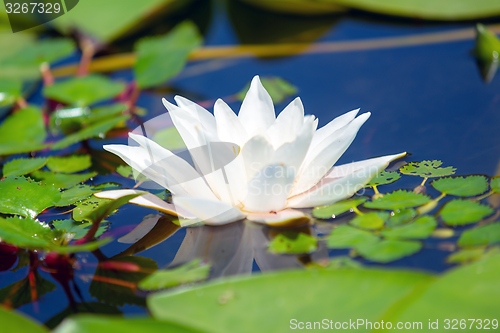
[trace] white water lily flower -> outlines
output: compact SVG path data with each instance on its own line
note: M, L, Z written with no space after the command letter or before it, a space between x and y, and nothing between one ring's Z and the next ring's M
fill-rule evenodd
M296 98L276 117L273 102L256 75L252 81L248 92L237 115L220 98L215 104L213 114L196 104L180 96L175 97L177 106L163 100L173 122L188 149L192 161L187 161L144 136L130 133L130 137L139 146L107 145L103 148L117 155L133 168L172 193L172 203L168 203L149 193L135 190L120 190L97 193L96 197L113 199L132 193L143 193L129 202L181 217L182 226L200 222L211 225L225 224L246 218L252 221L274 225L284 225L290 223L308 221L307 217L299 208L306 208L329 204L350 197L395 159L402 157L405 153L380 157L338 166L334 165L353 141L359 129L369 117L370 112L357 116L359 109L351 111L334 119L324 127L317 129L318 119L311 115L304 115L304 109L300 98Z

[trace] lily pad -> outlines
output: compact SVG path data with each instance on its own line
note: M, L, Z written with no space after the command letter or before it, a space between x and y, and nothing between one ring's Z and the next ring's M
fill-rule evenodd
M397 240L390 239L377 242L369 243L361 245L356 248L359 254L368 260L380 263L386 263L394 261L413 254L421 250L422 244L417 241Z
M91 222L84 221L80 222L69 219L63 220L54 220L49 223L57 230L64 232L66 235L66 237L71 236L71 239L78 240L85 236L92 224ZM97 232L96 231L95 237L99 237L106 231L108 227L108 223L101 223Z
M44 97L80 107L90 105L101 101L110 99L116 96L125 89L125 85L123 84L109 79L103 76L95 74L93 74L86 76L73 78L44 87L43 91Z
M275 12L299 15L324 15L328 13L336 13L345 11L346 9L338 5L333 1L320 1L298 0L283 0L279 1L257 0L241 0L247 3L263 9Z
M376 176L368 183L367 183L366 187L370 187L389 184L393 183L401 178L401 175L396 171L382 171Z
M464 231L461 235L457 243L461 247L479 246L484 245L489 245L493 244L500 243L500 222L495 222L487 225Z
M193 23L187 21L180 24L167 34L163 36L142 38L135 46L135 50L137 54L137 59L134 65L134 73L139 87L143 89L158 85L175 76L182 70L187 62L188 55L202 43L202 37L200 36L196 27Z
M48 158L47 166L51 171L55 172L68 173L72 173L82 171L89 168L91 165L91 160L90 155L73 155L64 157L58 156L52 156Z
M429 178L447 176L454 174L456 170L456 168L450 166L448 167L439 167L442 165L442 161L436 160L428 161L430 160L426 160L421 162L411 162L401 167L400 170L401 173L407 175L419 176L425 178Z
M88 180L89 179L96 176L98 174L95 172L84 173L78 174L68 174L49 172L51 171L38 170L30 174L38 180L40 180L44 183L48 184L60 189L64 189L69 188Z
M380 238L371 232L363 230L353 227L346 225L342 225L334 229L333 229L328 238L327 245L330 248L356 248L365 244L378 242Z
M430 236L433 232L437 226L437 221L433 216L425 215L419 217L412 222L404 225L395 227L390 229L383 230L381 233L382 236L389 239L424 239Z
M497 248L488 251L485 247L478 247L480 248L475 248L463 249L451 254L446 258L446 262L451 264L456 263L463 264L472 262L477 261L484 258L489 255L495 254L499 253Z
M115 200L101 199L93 197L88 199L81 203L74 209L73 213L73 217L76 221L80 221L84 220L96 223L98 223L118 209L120 207L125 204L130 200L142 194L130 194L132 195L127 195Z
M475 196L484 193L488 188L488 184L487 180L485 176L475 175L463 177L449 177L437 179L432 182L432 186L437 190L443 193L451 195L466 197Z
M261 77L260 79L262 84L269 94L274 104L278 104L281 103L288 98L296 94L298 90L294 85L280 77ZM241 91L236 94L236 99L242 102L250 87L250 82Z
M301 232L289 231L283 231L278 234L268 245L268 251L272 253L281 254L304 254L311 253L317 250L317 239L314 237L307 234Z
M498 68L500 49L500 39L492 32L487 29L481 24L476 25L476 36L474 52L482 77L486 82L490 82L493 78Z
M184 284L196 282L204 280L208 277L210 270L210 265L202 264L200 260L194 260L178 267L166 270L159 270L139 282L138 286L140 289L149 291L163 289L173 287Z
M41 110L38 108L33 106L29 106L14 113L7 118L0 126L0 155L5 155L28 152L39 150L44 148L43 142L47 136Z
M22 94L22 81L15 79L0 79L0 107L9 106L15 103L15 102Z
M430 197L426 195L420 193L416 193L409 191L402 190L398 190L387 194L382 197L364 204L365 208L379 209L394 210L407 208L411 208L423 205L430 201Z
M47 158L20 158L8 162L4 165L3 170L3 177L14 176L21 176L30 173L39 169L43 167L47 162Z
M383 212L371 212L361 215L356 215L353 219L349 221L350 224L356 227L369 230L373 230L380 229L384 226L384 222L389 218L389 213Z
M30 319L26 316L11 310L8 310L0 306L0 321L2 324L3 329L7 332L21 332L26 331L34 333L48 333L48 330L41 325L36 323Z
M35 217L46 208L54 206L59 200L61 195L58 189L52 186L36 182L28 178L20 177L7 177L0 180L0 192L2 196L2 200L0 200L0 213L9 214L15 214L27 217Z
M71 205L88 198L97 190L88 185L75 185L66 190L61 192L61 196L60 200L56 204L57 207L63 207Z
M317 218L324 219L329 219L333 218L354 208L365 202L368 199L365 197L356 198L342 201L330 205L324 206L315 207L312 211L312 215Z
M404 209L398 209L392 212L391 211L391 215L388 220L387 223L388 226L391 227L399 225L406 223L410 221L417 216L417 213L415 209L411 208L408 208Z
M454 226L467 224L474 223L493 213L495 211L489 206L474 201L457 199L447 202L440 212L440 215L444 222L448 225Z
M492 178L491 177L490 183L490 187L492 191L496 193L500 193L500 176L496 176Z

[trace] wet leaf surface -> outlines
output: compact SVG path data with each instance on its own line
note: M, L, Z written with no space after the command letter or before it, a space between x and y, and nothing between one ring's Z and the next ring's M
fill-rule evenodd
M25 175L32 172L40 169L45 166L47 162L47 158L21 158L12 160L4 164L3 169L3 177L14 176L20 176Z
M91 178L96 176L97 174L96 172L92 172L76 174L68 174L51 172L50 171L39 170L31 173L32 177L44 183L60 189L67 189L86 181Z
M399 190L386 194L382 197L377 199L370 202L367 202L363 205L367 208L393 210L416 207L423 205L429 202L430 200L429 196L423 194L419 194L409 191L402 190Z
M339 215L351 210L353 208L355 208L366 201L368 199L365 197L361 197L357 198L351 199L338 202L331 205L315 207L312 211L312 215L317 218L324 219L329 219L334 218Z
M354 226L360 228L369 230L373 230L380 229L384 226L384 222L388 219L390 213L380 212L372 212L368 213L364 213L363 215L358 215L353 218L349 223Z

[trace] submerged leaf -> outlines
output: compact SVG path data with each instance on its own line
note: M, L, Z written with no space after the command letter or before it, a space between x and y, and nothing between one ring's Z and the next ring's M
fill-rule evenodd
M57 156L52 156L48 158L47 166L51 171L55 172L68 173L72 173L82 171L89 168L91 165L91 160L90 155L73 155L69 156L63 156L65 157Z
M382 197L364 204L365 208L380 209L393 210L416 207L426 204L430 201L430 197L426 195L420 193L416 193L409 191L402 190L398 190L387 194Z
M163 289L173 287L184 284L196 282L204 280L208 277L210 270L210 265L201 263L201 260L197 259L182 265L178 267L166 270L159 270L139 282L138 286L140 289L149 291Z
M368 260L380 263L386 263L394 261L413 254L421 250L422 244L417 241L408 241L387 239L377 242L364 244L357 247L359 254Z
M317 218L324 219L329 219L333 218L354 208L365 202L368 199L365 197L359 197L338 202L330 205L324 206L315 207L312 211L312 215Z
M2 200L0 200L0 213L9 214L15 214L27 217L35 217L46 208L54 206L59 200L61 195L58 189L52 186L36 182L28 178L20 177L7 177L0 180L0 192L2 196Z
M363 229L374 230L382 228L384 226L384 222L389 218L389 213L383 212L370 212L362 215L358 215L348 222L352 225Z
M472 223L476 222L493 213L495 211L489 206L474 201L457 199L447 202L440 212L440 215L444 222L448 225L454 226L459 225L463 225Z
M299 89L287 81L279 77L261 77L260 79L262 84L271 97L274 104L278 104L283 102L287 98L296 94ZM242 102L246 94L250 87L250 83L248 83L241 91L236 94L236 98Z
M495 222L487 225L464 231L461 235L457 243L459 246L464 247L485 245L489 245L497 243L500 243L500 222Z
M400 170L401 173L406 175L421 176L419 177L429 178L447 176L454 174L457 168L451 167L439 167L442 165L442 161L436 160L431 161L427 160L420 162L411 162L401 167Z
M377 242L381 239L371 232L363 230L346 225L342 225L334 229L333 229L328 238L327 244L329 248L356 248L365 244Z
M283 231L278 234L268 245L268 249L271 253L282 254L304 254L311 253L317 250L317 239L310 235L306 234L302 232L290 231Z
M13 160L6 163L3 168L3 177L14 176L21 176L30 173L39 169L43 167L47 162L47 158L21 158Z
M412 222L404 225L395 227L391 229L382 230L381 235L387 238L394 239L424 239L430 236L433 232L437 226L437 220L432 216L425 215L419 217Z
M432 182L432 186L437 190L443 193L450 195L461 196L466 197L475 196L484 193L488 188L488 184L487 180L485 176L475 175L463 177L449 177L437 179Z
M5 155L28 152L39 150L44 148L43 142L47 136L41 110L38 108L33 106L29 106L20 110L19 110L8 117L0 126L0 156Z
M369 181L366 186L366 187L370 187L382 185L390 184L400 179L401 175L396 171L383 171Z

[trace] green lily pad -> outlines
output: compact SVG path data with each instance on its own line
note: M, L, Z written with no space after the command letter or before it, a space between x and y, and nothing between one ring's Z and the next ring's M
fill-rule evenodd
M22 96L22 82L16 79L0 79L0 107L10 106L10 105L14 104L17 99Z
M71 205L88 198L97 190L88 185L75 185L66 190L61 193L61 197L55 206L59 207L63 207Z
M269 94L274 104L278 104L281 103L288 98L296 94L298 90L296 87L289 82L279 77L261 77L260 79L262 84ZM242 101L246 95L250 87L250 82L241 91L236 94L237 100Z
M496 247L492 248L488 250L484 247L480 247L477 248L462 249L450 255L446 258L446 262L451 264L455 263L462 264L468 263L480 260L492 255L496 255L496 254L500 253L500 248Z
M425 215L419 217L412 222L404 225L395 227L390 229L383 230L381 233L382 236L389 239L424 239L430 236L437 226L437 220L432 216Z
M125 89L125 84L108 79L107 77L95 74L91 74L83 77L76 77L44 87L43 91L44 97L80 107L90 105L101 101L110 99L116 96Z
M77 132L64 137L64 138L52 145L51 149L56 150L65 148L71 145L88 139L98 137L102 137L110 130L119 124L127 120L130 116L121 116L110 119L107 119L97 123L91 125Z
M160 130L153 135L153 140L163 147L172 151L182 149L187 147L184 142L177 129L173 126Z
M201 260L194 260L178 267L166 270L158 270L138 283L138 287L143 290L151 291L173 287L184 284L196 282L204 280L208 277L210 270L210 265L205 264L201 264Z
M403 174L408 175L419 176L425 178L429 178L447 176L454 174L457 168L451 167L439 167L442 165L442 161L436 160L431 161L427 160L420 162L411 162L401 167L399 171Z
M440 212L440 215L444 222L448 225L454 226L459 225L463 225L473 223L478 221L491 214L495 211L489 206L474 201L457 199L447 202Z
M395 240L389 239L377 242L369 243L358 246L356 249L361 256L368 260L380 263L388 263L416 253L421 250L422 244L417 241Z
M91 165L91 160L90 155L73 155L69 156L62 157L58 156L52 156L48 158L47 166L51 171L61 173L72 173L82 171L89 168Z
M353 219L349 221L350 224L356 227L369 230L373 230L380 229L384 226L384 222L389 218L389 213L383 212L371 212L361 215L356 215Z
M353 227L346 225L342 225L334 229L333 229L328 238L327 245L330 248L356 248L365 244L379 242L380 238L371 232L363 230Z
M430 201L430 197L426 195L420 193L416 193L409 191L401 190L397 190L377 199L370 202L367 202L363 205L367 208L378 209L394 210L407 208L411 208L423 205Z
M396 171L382 171L376 176L368 183L367 183L366 187L370 187L389 184L393 183L401 178L401 175Z
M486 82L490 82L493 78L497 70L498 66L500 50L500 39L492 32L487 29L481 24L477 24L476 29L476 36L474 52L482 77Z
M495 222L487 225L464 231L461 235L457 243L460 247L464 247L485 245L489 245L497 243L500 243L500 222Z
M135 50L137 54L137 59L133 68L137 83L140 88L147 88L161 84L179 73L187 63L188 55L202 43L202 37L200 36L196 27L193 23L187 21L182 23L177 26L164 36L142 38L135 46Z
M492 191L496 193L500 193L500 176L496 176L492 178L491 177L490 183L490 187Z
M85 236L92 224L91 222L83 221L80 222L69 219L63 220L54 220L49 223L57 230L64 232L68 238L68 233L71 237L71 239L78 240ZM99 228L94 237L100 237L107 229L110 223L100 223Z
M410 221L417 216L417 213L415 209L411 208L408 208L404 209L398 209L392 212L391 211L391 215L388 220L387 223L388 226L391 227L399 225L406 223Z
M5 155L28 152L39 150L44 148L43 142L47 136L41 110L38 108L30 105L29 107L19 110L8 117L0 126L0 155Z
M283 231L278 234L268 245L268 251L272 253L281 254L304 254L311 253L317 250L317 239L314 237L307 234L301 232L289 231Z
M125 204L130 200L142 194L131 194L120 198L115 200L101 199L92 197L80 203L73 211L73 219L76 221L83 221L83 220L92 222L97 223L101 221L105 218L110 215L120 207Z
M2 196L2 200L0 200L0 212L6 214L15 214L27 217L35 217L46 208L54 206L60 200L60 193L58 189L52 186L36 182L28 178L20 177L7 177L0 180L0 192Z
M89 179L96 176L97 174L96 172L92 172L79 174L71 174L55 173L50 171L39 170L31 173L31 175L36 179L60 189L64 189L69 188L88 180Z
M485 176L475 175L463 177L449 177L437 179L432 182L432 186L437 190L443 193L451 195L467 197L471 196L475 196L484 193L488 188L488 184L487 180Z
M333 218L354 208L365 202L368 199L365 197L359 197L338 202L330 205L324 206L315 207L312 211L312 215L317 218L324 219L329 219Z
M43 326L34 322L26 316L20 313L0 307L0 321L2 324L3 329L7 332L21 332L25 331L35 333L48 333L48 330Z
M47 158L21 158L13 160L6 163L3 167L3 177L14 176L21 176L30 173L39 169L43 167L47 162Z
M336 13L345 11L346 9L334 3L334 1L320 1L298 0L285 0L279 1L257 0L241 0L251 5L274 12L298 15L324 15L330 13Z

